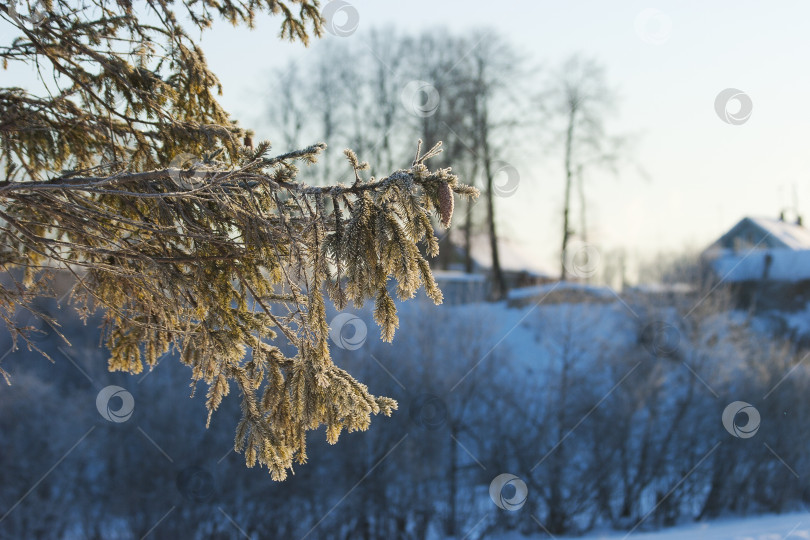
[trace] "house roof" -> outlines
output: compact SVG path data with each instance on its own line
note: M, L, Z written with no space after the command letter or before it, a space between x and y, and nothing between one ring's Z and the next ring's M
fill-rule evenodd
M748 249L755 247L764 249L769 248L781 248L793 250L810 250L810 231L801 225L777 219L762 217L745 217L708 248L707 252L726 249L734 249L734 239L745 236L751 245Z
M486 280L486 276L482 274L471 273L455 270L443 270L437 269L431 271L436 281L440 283L445 282L483 282Z
M810 249L810 230L800 225L782 220L759 217L753 217L748 219L759 227L765 230L771 235L783 243L786 248L797 250L801 250Z
M552 273L536 264L531 256L533 251L532 247L511 239L499 239L498 245L500 264L503 271L524 271L530 274L542 277L555 277ZM484 235L473 236L471 249L472 257L477 264L484 268L491 268L492 264L491 252L488 237Z
M778 281L801 281L810 279L810 231L798 224L782 220L762 217L745 217L704 251L703 257L710 265L715 273L726 281L735 282L766 279Z

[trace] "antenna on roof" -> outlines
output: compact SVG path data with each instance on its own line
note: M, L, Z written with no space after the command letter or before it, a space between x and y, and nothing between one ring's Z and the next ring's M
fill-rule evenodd
M798 196L797 186L795 182L793 184L793 210L795 214L796 218L795 224L802 227L802 217L799 212Z

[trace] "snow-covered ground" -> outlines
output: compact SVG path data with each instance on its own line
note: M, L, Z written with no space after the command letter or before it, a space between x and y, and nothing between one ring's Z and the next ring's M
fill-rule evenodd
M625 532L593 533L580 537L555 537L559 540L634 540L777 540L810 539L810 513L803 512L778 515L770 515L747 518L724 519L708 522L689 524L662 530L657 532L634 532L628 536ZM514 533L499 537L503 540L533 540L542 538L547 539L549 535L539 535L535 537L527 537Z
M627 540L670 540L683 539L706 540L769 540L810 539L810 513L803 512L780 515L772 515L749 518L727 519L681 526L656 532L632 533ZM617 540L625 538L626 533L611 533L609 534L592 534L583 538L590 540Z

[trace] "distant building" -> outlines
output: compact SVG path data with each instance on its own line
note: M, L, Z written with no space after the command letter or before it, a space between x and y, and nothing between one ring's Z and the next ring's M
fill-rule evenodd
M734 285L741 301L761 308L800 309L810 300L810 231L803 226L800 218L793 223L785 220L757 217L745 217L704 251L700 257L704 267L715 281Z
M546 305L564 303L574 304L579 303L608 303L616 301L618 297L617 293L607 286L598 286L572 281L560 281L547 282L543 284L514 289L509 291L507 297L508 306L521 307L529 305L535 305L541 302Z
M810 231L803 226L800 217L794 222L785 221L783 217L778 219L759 217L745 217L718 240L707 248L707 252L714 250L731 250L735 252L745 252L755 249L779 249L806 250L810 249Z
M445 304L463 304L490 300L493 288L490 247L486 237L478 236L473 239L471 254L471 272L465 272L466 253L463 246L452 244L446 247L453 252L445 259L447 269L433 268L433 275L444 294ZM501 269L507 289L511 290L537 286L555 282L557 277L536 268L513 242L501 241L499 247Z
M484 273L466 273L461 271L447 270L434 270L433 275L436 282L442 292L445 304L453 305L483 302L489 298L491 285Z

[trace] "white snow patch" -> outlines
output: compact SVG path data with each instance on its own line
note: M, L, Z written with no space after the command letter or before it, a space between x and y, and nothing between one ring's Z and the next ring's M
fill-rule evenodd
M810 513L803 512L778 515L770 515L748 518L733 518L683 525L654 532L634 532L628 536L627 532L616 532L592 533L577 537L569 536L557 536L557 540L640 540L785 540L810 539ZM535 540L550 538L544 534L524 536L516 532L510 532L493 536L505 540Z
M810 249L810 231L802 226L789 222L771 218L759 217L749 217L750 221L754 223L761 228L793 250L806 250Z
M508 299L512 300L536 297L541 297L554 291L576 291L585 293L594 297L605 299L615 299L616 297L611 288L604 286L597 286L574 282L566 281L514 289L510 290L508 294Z

